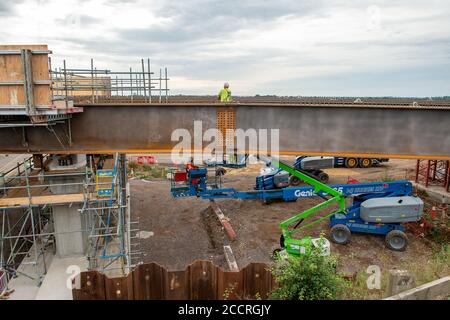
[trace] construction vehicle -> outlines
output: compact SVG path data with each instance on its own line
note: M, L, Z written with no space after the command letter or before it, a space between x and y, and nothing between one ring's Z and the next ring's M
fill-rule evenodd
M352 204L346 207L344 194L281 162L275 160L275 165L314 187L315 193L324 199L325 201L286 220L281 223L282 235L280 239L280 244L288 253L298 255L310 251L312 247L312 237L306 237L296 240L292 236L304 229L318 223L326 218L330 218L330 235L333 242L340 244L347 244L350 240L351 232L376 234L385 236L385 244L389 249L397 251L404 251L408 243L404 228L400 223L420 220L423 213L423 202L420 198L412 196L412 185L408 182L390 192L378 193L362 193L354 196ZM337 203L340 208L299 228L301 223L309 216L332 203ZM326 191L327 195L319 193ZM390 183L385 183L387 188Z
M366 233L385 236L385 244L390 250L403 251L407 246L407 237L401 223L420 220L423 212L423 201L413 195L412 183L405 181L377 182L354 184L346 184L329 186L317 180L308 173L294 168L278 160L272 159L271 165L288 173L298 178L310 186L290 187L270 190L260 189L249 191L238 191L233 188L222 188L220 184L208 184L207 173L207 168L197 168L181 172L174 172L174 179L172 179L171 192L174 197L196 196L206 199L228 198L243 199L282 199L286 201L292 201L300 198L318 196L324 199L325 201L284 221L280 225L282 232L280 243L281 247L291 254L297 255L309 252L314 245L314 239L308 236L297 240L293 236L303 230L328 218L330 219L330 235L333 242L340 244L346 244L350 241L351 233ZM300 225L305 219L332 204L338 204L338 209L300 227ZM345 198L352 196L353 200L351 206L346 206Z
M319 156L315 157L305 156L298 156L295 160L293 167L307 174L324 183L328 183L330 177L321 169L333 168L334 164L334 157L327 157ZM263 189L268 190L287 187L288 186L298 186L301 184L302 180L295 176L280 168L272 168L257 177L256 189ZM269 165L269 161L268 163L265 165Z
M248 154L239 155L235 154L236 155L222 155L221 157L217 157L204 161L204 162L207 166L214 167L218 166L222 167L233 168L241 168L246 167L246 162L249 156Z
M357 166L363 168L367 168L390 160L386 158L357 158L337 157L315 156L297 156L293 166L296 169L308 174L325 184L329 182L329 175L322 170L325 169L343 166L349 168L353 168ZM301 184L301 179L285 171L278 168L266 172L258 177L257 188L261 188L267 190L279 188L283 188L289 186L297 186Z
M334 159L335 167L339 167L354 168L358 167L363 168L368 168L373 166L378 165L384 162L388 162L390 160L387 158L372 158L350 157L334 157Z

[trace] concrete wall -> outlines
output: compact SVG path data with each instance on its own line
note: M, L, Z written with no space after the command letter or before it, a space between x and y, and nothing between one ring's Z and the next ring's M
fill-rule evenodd
M70 257L84 255L86 251L87 242L86 223L79 210L83 205L79 203L75 204L54 205L53 209L54 227L55 225L57 255L60 257ZM50 185L50 191L55 194L83 193L83 187L84 175L78 175L76 176L47 177L47 180ZM84 171L86 155L76 155L76 160L79 160L74 165L81 165ZM60 172L60 170L51 170L48 174L54 174ZM72 173L76 173L76 170L71 170ZM65 184L76 184L74 185L63 185Z
M86 232L81 232L81 230L85 230L86 226L83 218L78 210L81 208L81 204L73 204L72 206L68 205L53 205L53 212L56 237L56 244L57 254L59 258L85 255L87 244L87 236Z

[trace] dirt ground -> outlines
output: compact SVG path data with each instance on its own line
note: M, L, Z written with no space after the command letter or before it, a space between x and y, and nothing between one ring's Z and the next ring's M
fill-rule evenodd
M224 234L218 219L208 208L209 201L192 197L172 198L170 191L170 183L166 180L154 180L150 181L130 180L131 188L131 206L133 214L139 216L139 229L150 235L139 240L144 262L156 262L172 270L183 269L196 259L207 259L227 269L227 263L223 255ZM278 247L280 234L279 223L287 218L320 202L321 199L312 198L299 200L295 202L279 202L266 205L259 200L216 200L218 204L230 221L237 234L237 240L230 244L240 268L251 262L262 262L271 263L271 252ZM350 243L344 246L331 243L331 251L339 255L339 266L342 271L349 273L365 270L369 265L376 264L388 269L410 262L426 262L430 251L427 244L421 239L409 233L409 248L404 252L393 252L384 247L384 238L379 236L354 234ZM415 161L391 159L388 163L369 169L355 169L337 168L326 170L330 176L330 184L339 183L346 183L349 177L359 180L360 182L390 179L404 179L410 177L414 171ZM240 190L251 190L261 165L255 165L242 169L229 169L224 178L224 187L234 187ZM319 236L321 232L328 236L328 223L327 219L302 232L303 235ZM320 215L329 213L330 207L321 211Z

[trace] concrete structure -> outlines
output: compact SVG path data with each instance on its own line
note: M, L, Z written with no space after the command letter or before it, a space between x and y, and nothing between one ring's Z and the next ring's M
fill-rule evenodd
M419 190L424 192L431 198L439 203L446 204L450 204L450 193L445 191L442 187L436 186L430 186L426 187L422 184L416 183L413 182L413 186Z
M86 253L87 241L87 237L86 232L81 230L86 230L86 224L78 209L82 209L80 204L70 205L67 204L63 205L54 205L53 208L57 256L61 258L67 257L71 257L79 255L83 255Z
M82 216L79 211L82 207L82 203L66 203L52 206L55 232L57 254L59 258L67 257L71 257L85 254L87 245L86 224L85 217ZM49 164L49 173L52 177L48 179L52 194L76 194L83 193L83 182L85 178L86 155L55 156ZM66 175L53 176L61 171ZM64 160L67 165L62 165L62 160ZM67 164L67 158L71 160Z
M389 270L389 281L387 289L387 296L392 296L404 291L411 289L415 284L415 280L407 270Z
M15 291L8 298L12 300L34 300L38 293L41 282L41 278L33 278L29 275L35 275L40 272L40 273L44 274L48 271L48 267L52 262L55 256L49 251L45 251L41 258L35 261L33 255L25 256L20 266L18 267L16 277L14 277L9 281L8 286L9 291ZM31 253L34 249L34 245L30 250Z
M87 261L85 257L81 256L73 256L75 257L62 258L54 257L48 269L48 271L34 299L39 300L72 300L72 292L71 288L72 280L79 272L87 271Z
M405 291L393 296L391 296L383 300L429 300L434 299L438 297L445 299L450 295L450 276L442 278Z
M131 225L127 201L129 197L125 193L126 180L125 165L125 155L120 155L115 158L89 156L79 155L53 155L46 163L50 170L38 172L30 167L19 176L13 177L20 182L8 184L4 190L6 196L0 198L0 257L3 273L10 284L9 289L15 290L14 299L35 299L38 294L37 288L43 281L47 289L40 295L42 299L49 299L53 293L52 288L57 282L61 297L71 298L71 293L66 284L68 276L64 270L71 266L83 266L80 271L87 269L107 271L114 275L121 276L132 268L130 236L129 232ZM102 161L103 169L100 174L110 177L109 182L99 182L99 171L90 170ZM48 270L52 259L59 263L53 265L53 269ZM31 248L25 246L32 243Z

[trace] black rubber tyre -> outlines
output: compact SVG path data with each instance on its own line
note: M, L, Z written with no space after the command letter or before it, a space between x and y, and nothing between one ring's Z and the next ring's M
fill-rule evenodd
M330 233L331 239L334 243L345 245L346 244L350 241L351 236L351 232L349 228L345 225L341 224L337 224L330 229Z
M357 167L358 163L357 159L355 158L346 158L345 163L344 163L346 168L353 168Z
M284 249L278 248L277 248L273 250L272 254L272 258L273 260L277 260L277 257L278 259L280 252Z
M373 161L369 158L362 158L360 159L359 160L359 167L364 168L368 168L372 167L373 163Z
M285 247L285 240L284 235L281 235L280 237L279 244L280 242L280 246L283 250Z
M299 186L301 184L302 180L295 176L291 175L289 178L289 185L292 186Z
M328 183L329 179L329 175L328 174L324 172L320 172L317 176L318 180L323 183L325 184Z
M405 233L399 230L392 230L386 235L385 240L386 247L394 251L405 251L407 247L408 243L408 239Z

